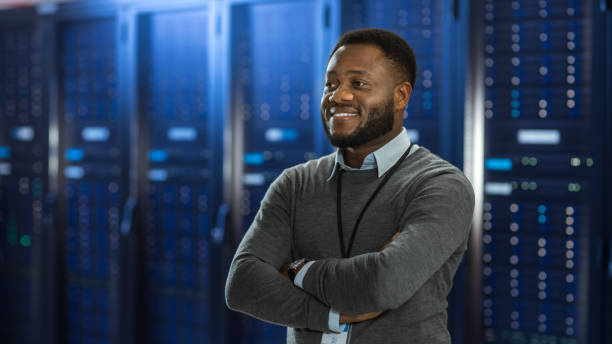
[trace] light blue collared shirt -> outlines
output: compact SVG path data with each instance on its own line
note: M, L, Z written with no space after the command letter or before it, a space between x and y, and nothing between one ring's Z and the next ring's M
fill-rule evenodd
M359 168L353 168L345 164L341 148L336 151L334 167L327 181L330 181L336 173L339 165L346 171L378 169L378 178L384 174L400 159L402 155L411 143L410 139L405 128L403 128L400 134L384 145L377 150L369 154L365 157L361 167ZM417 145L413 145L410 154L415 151L418 147Z
M334 167L327 181L331 180L337 172L339 166L343 169L348 171L378 169L378 178L383 175L399 160L411 144L411 141L404 127L401 133L383 146L366 156L360 168L353 168L345 164L341 148L336 151ZM328 326L331 331L341 333L342 329L339 322L339 313L331 308L328 319ZM304 278L309 268L316 261L310 261L301 268L294 278L294 284L299 287L302 288ZM408 154L412 154L419 147L415 143Z

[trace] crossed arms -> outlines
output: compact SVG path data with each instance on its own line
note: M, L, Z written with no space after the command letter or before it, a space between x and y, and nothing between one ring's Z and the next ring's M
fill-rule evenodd
M456 174L442 174L421 185L400 220L400 233L380 251L367 253L344 259L333 258L318 260L311 265L303 281L303 290L297 287L279 272L291 257L291 242L289 205L291 194L289 178L285 172L271 186L251 227L243 239L233 260L226 286L226 300L229 307L267 321L294 328L307 328L319 331L329 331L328 318L330 307L346 316L342 319L347 322L366 320L376 316L381 312L399 307L411 298L421 287L467 239L473 210L473 192L464 179ZM355 318L347 315L360 315Z

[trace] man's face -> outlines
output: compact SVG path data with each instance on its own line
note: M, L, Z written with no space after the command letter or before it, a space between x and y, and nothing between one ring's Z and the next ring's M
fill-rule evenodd
M359 44L351 44L340 47L332 56L327 66L325 87L321 101L321 117L325 131L332 145L343 148L347 147L356 148L372 142L390 132L394 125L394 100L393 96L394 82L393 68L379 48L373 45Z

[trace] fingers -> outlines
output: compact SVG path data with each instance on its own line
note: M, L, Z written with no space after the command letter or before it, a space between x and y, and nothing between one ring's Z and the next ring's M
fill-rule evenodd
M340 323L356 323L365 321L377 318L378 317L384 312L382 311L378 311L380 312L374 312L362 314L355 315L345 314L341 314L340 317Z

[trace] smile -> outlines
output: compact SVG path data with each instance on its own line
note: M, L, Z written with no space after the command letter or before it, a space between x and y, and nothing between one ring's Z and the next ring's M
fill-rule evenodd
M355 117L359 116L358 114L350 113L336 113L338 114L334 114L333 117Z

